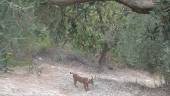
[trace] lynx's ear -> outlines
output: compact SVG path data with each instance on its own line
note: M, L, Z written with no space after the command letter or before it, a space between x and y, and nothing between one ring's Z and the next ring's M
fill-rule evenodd
M91 77L93 77L93 79L96 79L96 75Z

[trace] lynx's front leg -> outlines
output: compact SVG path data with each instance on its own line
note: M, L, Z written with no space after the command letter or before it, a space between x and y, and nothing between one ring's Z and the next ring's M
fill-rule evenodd
M74 83L75 87L79 87L76 85L77 81L78 80L74 79Z
M88 91L88 84L84 83L83 83L85 91Z

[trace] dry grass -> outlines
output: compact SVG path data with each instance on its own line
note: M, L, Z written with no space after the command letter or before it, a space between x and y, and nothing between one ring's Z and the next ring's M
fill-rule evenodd
M166 91L160 88L150 88L142 86L141 85L134 82L134 78L138 78L138 81L148 80L152 81L152 78L145 72L141 72L128 69L123 69L115 71L104 70L104 72L102 73L96 73L96 68L94 67L89 67L88 65L76 64L76 62L74 62L66 64L60 64L53 62L46 62L49 60L44 60L41 64L43 67L42 73L39 77L35 74L28 74L25 70L25 68L16 68L14 73L9 74L9 73L4 75L0 77L0 96L170 96L170 94ZM90 91L86 92L85 92L83 87L82 84L78 84L78 88L74 88L72 77L69 73L71 71L78 73L83 76L87 76L87 77L91 75L96 76L95 81L95 85L94 86L90 86Z

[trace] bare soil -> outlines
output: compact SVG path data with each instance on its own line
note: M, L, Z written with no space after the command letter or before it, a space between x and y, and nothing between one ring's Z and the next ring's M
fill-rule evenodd
M130 69L122 69L111 71L110 71L106 69L101 73L97 73L96 68L85 65L77 64L73 62L69 64L63 64L52 62L47 62L43 61L45 62L41 62L41 66L43 66L42 72L40 76L39 76L35 74L30 74L26 71L27 67L19 68L15 68L15 72L4 74L0 76L0 96L170 96L170 93L162 88L153 88L155 84L154 82L156 82L149 73ZM90 89L87 93L84 89L82 84L78 83L78 88L74 87L72 76L73 75L69 74L70 71L75 72L83 76L90 77L91 75L95 77L94 82L94 86L89 85Z

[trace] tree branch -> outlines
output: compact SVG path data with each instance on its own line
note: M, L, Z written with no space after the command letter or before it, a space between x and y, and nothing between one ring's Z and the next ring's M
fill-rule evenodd
M48 0L48 3L54 5L61 5L59 6L65 5L69 5L78 3L82 3L94 1L115 1L126 6L130 8L135 12L140 13L145 13L143 14L148 13L149 13L149 11L153 9L154 5L154 0Z
M115 0L115 1L124 5L132 9L132 11L139 13L144 13L145 14L150 12L148 11L151 11L154 7L154 1L152 0Z

